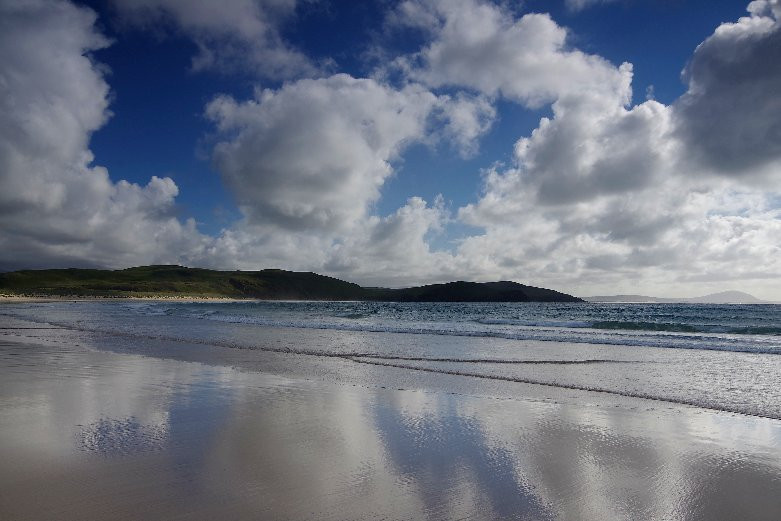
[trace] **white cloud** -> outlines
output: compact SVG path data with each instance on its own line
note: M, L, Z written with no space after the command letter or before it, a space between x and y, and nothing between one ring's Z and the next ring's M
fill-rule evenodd
M702 187L673 176L661 176L655 185L622 194L607 194L562 205L545 205L538 202L533 191L526 188L517 169L494 174L495 179L487 181L487 192L478 204L461 208L460 217L473 225L484 227L485 233L466 238L457 252L458 256L472 259L472 269L486 280L501 277L516 278L554 287L565 288L582 295L612 292L685 295L723 288L723 284L737 281L743 289L772 298L781 272L779 230L781 214L766 193L753 190L736 191L728 185ZM505 193L497 189L505 184Z
M0 25L0 107L4 116L0 121L0 266L83 264L122 266L152 262L178 262L224 268L258 269L271 266L325 272L362 283L400 285L466 278L476 280L513 279L583 294L605 292L692 293L723 289L726 281L770 299L781 291L781 196L777 185L781 164L778 94L781 88L779 1L763 0L749 4L749 16L718 28L695 52L685 72L689 91L670 107L650 99L631 107L631 64L616 65L568 46L567 31L546 15L515 16L503 7L474 0L402 2L393 12L394 23L422 28L429 41L417 53L400 57L370 80L343 74L288 82L276 89L259 90L250 101L217 96L205 110L217 129L213 160L242 210L243 219L214 238L199 235L192 220L183 223L172 214L178 189L172 180L153 177L146 186L111 181L105 169L93 165L88 138L107 121L109 90L100 68L85 55L108 44L94 28L94 13L68 4L41 0L14 4L5 0ZM498 115L494 103L499 97L533 108L550 106L551 112L530 135L518 139L511 162L486 169L481 197L451 215L440 198L430 204L415 196L390 216L373 215L372 208L409 143L452 144L464 158L471 155ZM147 21L171 20L210 52L277 51L289 70L269 58L267 74L280 78L312 73L311 63L279 38L279 23L293 14L296 4L235 2L217 14L212 4L149 0L126 1L120 7ZM461 238L453 252L435 250L432 239L455 221L483 231ZM389 72L402 72L401 86L389 83Z
M437 105L436 96L414 84L397 91L370 79L358 79L342 74L326 78L288 83L278 90L260 90L254 100L240 103L228 97L220 97L208 104L207 113L227 139L214 147L214 163L235 195L243 212L252 223L270 223L293 230L345 231L365 216L368 205L378 198L382 184L393 172L391 163L408 143L425 139L428 117Z
M460 271L456 267L457 260L450 253L433 251L427 241L441 231L450 218L442 200L438 199L430 206L420 197L413 197L394 213L385 217L369 216L355 222L349 232L320 233L311 229L290 233L268 224L253 224L245 219L216 238L196 261L199 265L248 269L260 269L270 267L325 273L366 285L385 285L396 286L446 280Z
M477 153L479 146L479 138L489 131L497 116L495 107L483 96L470 96L463 93L459 93L453 96L447 95L441 95L438 100L442 113L441 119L443 124L443 138L456 146L461 156L465 158L472 156Z
M432 250L429 241L432 236L442 231L450 217L440 196L430 207L421 197L411 197L406 204L390 215L382 218L374 216L368 219L358 231L336 244L324 267L328 272L342 275L367 285L382 285L399 286L448 280L457 273L455 258L448 252Z
M590 100L577 100L576 104L558 100L553 106L553 119L543 118L539 126L530 137L520 139L516 145L516 158L523 173L524 183L534 188L540 204L557 204L587 200L604 195L625 193L639 190L656 183L659 170L667 165L673 146L668 140L669 126L668 108L651 100L628 110L618 106L595 104Z
M463 157L475 153L478 138L489 129L496 115L493 106L483 97L462 94L437 96L421 85L412 83L396 88L373 79L354 78L344 73L325 78L305 79L287 83L278 89L258 90L252 100L241 102L226 96L219 96L207 105L206 114L215 124L221 141L214 146L214 164L235 196L243 213L251 224L271 224L289 230L347 231L364 219L371 204L379 198L383 184L394 172L392 164L409 144L417 142L435 145L443 141L453 144Z
M487 278L502 276L532 280L584 294L602 291L605 286L635 293L697 292L699 288L722 289L726 280L771 298L781 276L778 193L703 174L726 173L761 177L764 181L777 179L781 151L774 137L779 120L777 80L781 65L768 57L780 54L776 21L768 17L778 2L750 5L752 15L734 24L724 24L698 48L689 67L690 91L670 108L651 100L627 109L615 97L562 92L552 105L553 118L543 118L536 131L516 143L514 165L489 169L484 176L484 193L478 202L461 208L458 215L465 223L483 228L485 233L465 238L457 254L471 261L471 269Z
M631 64L616 65L566 46L566 31L545 15L527 15L519 19L494 4L465 1L442 4L404 2L394 12L394 23L422 26L431 39L418 54L398 58L393 65L406 74L407 86L399 90L377 80L360 80L346 76L296 82L245 103L218 98L209 111L228 139L217 146L215 160L241 202L248 221L219 240L232 234L234 258L270 259L280 265L326 272L364 283L398 285L466 278L478 280L515 279L588 295L606 290L663 294L718 290L726 280L765 296L781 273L778 211L773 194L708 174L713 167L694 156L683 130L699 123L695 104L713 101L700 89L706 45L700 46L692 62L690 92L671 107L652 100L631 107ZM512 164L486 170L482 197L456 212L459 222L484 230L461 239L454 253L432 249L431 237L453 220L439 201L432 206L415 197L391 216L372 216L369 212L405 143L447 137L467 156L497 116L491 98L500 96L534 108L551 102L552 117L542 119L536 130L516 143ZM738 23L761 27L777 4L752 4L752 16ZM733 41L733 52L739 53L768 43L759 37ZM770 142L761 150L771 161L779 156ZM706 90L719 92L722 81L716 76ZM772 113L772 98L763 96L761 105ZM426 124L445 113L438 127ZM375 117L387 123L375 130ZM722 26L715 35L725 34L731 26ZM769 66L764 77L774 78ZM767 125L776 120L767 113Z
M389 276L401 279L421 267L429 250L423 237L440 226L445 213L440 203L430 208L417 197L385 219L367 214L402 150L410 143L449 140L465 155L475 150L474 140L487 130L495 114L485 99L466 95L436 96L422 86L413 84L397 89L373 80L340 75L285 84L277 90L258 91L257 99L243 102L220 96L207 106L207 114L215 121L222 141L215 146L214 159L238 199L246 218L214 238L199 235L192 220L182 223L172 214L178 189L171 179L153 177L146 186L111 181L105 168L95 166L88 145L91 134L107 122L109 91L101 67L85 55L109 43L94 29L95 13L60 1L3 5L5 25L0 50L5 62L1 102L6 116L0 129L3 190L0 194L3 254L0 265L13 268L21 266L86 265L120 267L155 262L250 268L276 266L294 269L337 270L348 254L361 265L354 273L369 276L370 263L385 262ZM390 256L389 237L417 250L416 257L399 251Z
M394 63L407 77L433 87L455 86L472 89L489 96L502 96L522 103L530 107L538 107L561 98L589 96L615 100L624 105L630 99L631 65L627 64L617 68L599 56L586 54L567 45L567 30L559 26L546 14L526 14L518 20L500 6L476 0L460 0L446 3L422 0L403 2L394 13L393 23L419 26L424 22L425 28L431 35L431 42L415 55L399 57Z
M309 58L286 42L280 34L280 26L295 15L297 0L233 0L216 2L212 0L112 0L125 20L130 23L142 26L157 26L171 23L194 40L200 52L193 58L193 69L216 69L226 71L252 72L264 78L280 79L317 74L319 68Z
M578 11L597 5L611 3L618 0L565 0L566 7L573 11Z
M236 199L245 218L215 241L201 262L207 264L239 266L245 269L272 266L325 272L368 284L399 284L440 278L453 260L450 254L432 251L426 240L442 229L449 216L440 198L431 207L419 197L413 197L393 214L383 217L370 214L372 205L380 196L383 184L394 173L393 164L408 144L451 142L464 156L475 151L475 139L488 129L496 113L484 98L461 94L437 96L416 83L398 89L373 79L358 79L342 74L326 78L297 80L274 90L258 90L255 99L241 103L229 97L218 97L207 106L207 115L213 120L222 139L214 148L214 162Z
M0 267L72 265L124 266L141 263L178 261L199 244L200 239L192 221L183 224L171 215L171 207L178 190L172 179L155 177L144 187L122 181L113 184L104 168L92 165L92 155L87 147L90 135L108 120L108 88L100 68L85 54L108 45L106 39L94 30L95 15L92 11L61 2L39 0L23 2L0 2L0 83L0 182Z
M777 184L781 167L781 58L781 1L753 1L749 6L750 16L742 17L735 23L723 23L712 35L699 45L685 71L685 77L688 81L688 92L674 104L678 132L694 162L709 171L732 176L760 177Z

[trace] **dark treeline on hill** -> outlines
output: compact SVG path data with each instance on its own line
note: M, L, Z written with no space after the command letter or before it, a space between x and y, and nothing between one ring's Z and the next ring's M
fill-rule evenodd
M334 278L313 273L268 269L254 272L244 271L223 271L163 265L137 267L119 270L73 269L26 270L0 274L0 293L33 296L116 297L150 297L157 296L246 298L276 300L356 300L422 302L582 302L579 298L551 290L506 281L485 283L455 282L400 289L368 288Z
M380 291L386 292L379 300L419 302L582 302L579 298L552 290L528 286L508 281L480 283L459 281L454 282L401 289L389 289Z

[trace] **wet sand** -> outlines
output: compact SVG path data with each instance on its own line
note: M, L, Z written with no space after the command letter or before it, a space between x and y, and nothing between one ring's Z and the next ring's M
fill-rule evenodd
M275 352L261 353L199 345L162 346L156 339L133 339L130 348L115 337L81 334L0 315L0 519L506 519L612 520L624 519L781 520L781 421L618 396L598 396L585 391L552 389L507 381L489 382L464 376L435 374Z

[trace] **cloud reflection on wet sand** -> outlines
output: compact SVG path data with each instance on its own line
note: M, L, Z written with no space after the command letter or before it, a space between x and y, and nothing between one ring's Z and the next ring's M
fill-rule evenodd
M68 344L42 346L30 341L0 344L0 491L0 514L3 519L93 519L184 518L367 519L664 519L778 519L781 512L781 463L777 456L781 441L780 422L680 407L653 408L645 401L635 409L477 397L436 392L387 390L290 379L200 364L94 351Z

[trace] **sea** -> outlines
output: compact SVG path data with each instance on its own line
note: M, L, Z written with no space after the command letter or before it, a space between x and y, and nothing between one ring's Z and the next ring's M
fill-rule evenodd
M122 309L138 315L161 315L210 321L296 328L478 337L617 345L621 346L738 351L749 353L781 354L781 305L634 304L550 303L390 303L368 302L280 302L258 301L229 303L186 303L151 302L126 305Z
M120 343L142 338L232 348L345 359L352 363L388 366L406 370L521 383L618 395L777 419L781 418L781 305L765 304L750 305L587 303L421 303L272 301L205 302L108 300L100 301L15 303L0 307L1 314L75 330L112 335Z
M750 520L778 521L781 511L781 305L542 303L434 303L207 301L101 299L92 301L0 302L0 519L119 519L195 517L201 519L573 519L587 521L622 519Z

